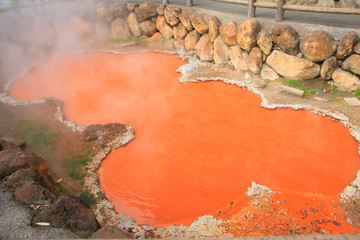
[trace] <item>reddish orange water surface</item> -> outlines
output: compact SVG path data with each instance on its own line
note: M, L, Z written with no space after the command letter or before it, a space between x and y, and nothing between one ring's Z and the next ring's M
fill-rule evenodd
M129 124L135 128L135 139L125 146L110 154L104 161L100 170L100 180L102 188L117 210L135 218L137 222L162 226L178 223L188 224L202 215L215 212L244 194L253 181L275 189L317 194L335 199L342 189L355 178L355 174L360 165L360 159L357 153L358 144L343 125L328 118L305 111L286 109L271 110L259 107L261 100L256 94L238 87L220 82L180 83L176 80L181 76L176 71L184 62L177 56L152 53L121 55L102 53L95 53L58 59L45 63L35 68L25 77L14 83L10 92L11 96L18 99L33 100L51 96L64 100L65 104L64 110L66 118L81 124L89 124L117 122Z

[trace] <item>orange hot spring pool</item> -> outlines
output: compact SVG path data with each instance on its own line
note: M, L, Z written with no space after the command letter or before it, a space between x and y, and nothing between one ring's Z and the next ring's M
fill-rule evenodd
M12 85L9 95L16 99L34 100L52 96L64 101L64 114L67 119L86 125L118 122L131 125L135 130L135 139L110 154L102 163L99 173L101 187L114 205L116 210L134 218L138 223L158 226L168 226L174 224L189 224L201 216L214 213L244 194L253 181L284 193L288 192L331 201L336 200L342 189L351 182L360 166L360 158L358 154L358 144L343 125L328 118L307 111L284 108L273 110L260 107L261 98L253 92L218 81L191 83L181 83L177 80L181 75L175 71L186 63L177 56L157 53L142 53L119 55L108 53L93 53L60 58L48 61L31 70L28 75L18 80Z

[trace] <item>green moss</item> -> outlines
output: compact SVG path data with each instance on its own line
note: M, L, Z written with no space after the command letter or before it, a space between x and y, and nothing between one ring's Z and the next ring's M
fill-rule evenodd
M61 133L55 133L50 131L48 126L32 121L18 121L14 126L17 136L25 141L30 152L41 155L48 154L52 152L55 148L58 141L61 136Z
M298 88L303 85L303 82L302 81L298 81L290 79L291 80L288 80L285 84L292 87L297 88Z
M76 180L83 180L85 176L85 169L84 169L87 163L93 158L93 154L89 151L85 154L83 154L75 155L70 158L64 160L64 164L67 170L70 177Z
M360 99L360 89L355 92L355 96L359 99Z
M85 191L86 192L82 192L79 197L81 199L89 205L95 205L96 203L96 201L93 195L89 192Z
M133 36L130 36L130 37L123 39L118 39L116 38L110 39L114 42L118 43L122 43L133 42L138 41L147 37L142 36L140 37Z

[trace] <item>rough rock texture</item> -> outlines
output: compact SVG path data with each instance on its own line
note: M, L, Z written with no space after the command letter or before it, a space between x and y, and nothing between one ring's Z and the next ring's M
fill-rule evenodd
M321 73L321 78L325 79L326 80L330 80L332 76L333 73L337 67L337 61L336 57L332 56L324 61L322 65L320 75Z
M181 8L178 6L170 6L166 7L164 12L165 20L172 26L176 26L178 25L180 21L179 17L181 12Z
M201 61L211 61L213 60L214 48L213 44L210 40L209 36L206 34L201 37L195 47L195 50Z
M91 236L91 239L125 239L130 238L128 234L127 234L116 226L106 226L101 228L97 231Z
M214 42L214 60L216 65L222 65L226 64L229 60L229 48L227 44L226 44L221 36L218 36Z
M185 41L182 39L180 39L176 41L175 40L174 45L177 51L181 52L186 51L185 46Z
M257 43L258 45L265 55L269 55L271 52L273 44L272 39L270 34L264 30L262 30L258 33L257 38Z
M139 23L136 18L135 14L134 13L130 13L128 17L128 23L131 31L134 36L140 37L141 35L141 31Z
M193 50L195 47L200 38L200 34L195 30L192 31L188 33L188 34L185 38L185 47L187 51Z
M79 17L75 17L75 18L73 21L73 28L76 34L80 36L84 36L89 35L92 33L93 33L93 27L90 22L85 20L85 19Z
M16 188L22 185L26 182L34 181L45 187L48 187L45 181L43 176L37 171L34 169L28 168L24 168L16 171L8 177L6 182L6 186L10 188Z
M160 32L156 32L153 36L152 35L150 39L154 41L158 41L164 38L161 34Z
M359 4L354 0L340 0L341 7L346 8L359 8Z
M184 10L183 10L180 15L179 18L180 20L188 31L190 31L194 30L194 28L191 22L191 17L195 12L192 8L188 8Z
M342 70L342 69L339 68L335 70L332 75L332 78L336 86L338 86L340 89L350 91L355 91L359 89L360 89L360 79L355 75L347 71Z
M290 55L277 50L274 50L269 56L265 62L278 73L286 78L290 79L299 80L311 79L317 77L320 73L320 67L318 64L314 63L309 60Z
M209 22L209 32L208 32L210 39L210 41L214 42L217 37L218 37L219 33L219 29L220 23L217 19L218 18L211 18Z
M116 3L111 3L109 6L109 12L116 18L126 18L128 16L129 12L127 8L126 3L120 2L114 2Z
M358 41L358 42L354 47L353 51L358 54L360 54L360 41Z
M297 55L299 51L299 38L298 34L292 26L283 24L281 24L274 27L272 35L273 44L274 43L276 48L281 49L286 53L292 55Z
M95 23L95 27L94 31L96 39L105 39L109 37L111 32L110 30L110 26L104 22L98 21Z
M134 12L135 10L139 5L139 3L128 3L127 6L126 6L129 12Z
M173 30L167 23L164 16L160 16L157 18L156 25L156 26L159 31L164 37L169 39L169 38L173 37L174 33Z
M259 74L262 66L262 52L260 48L256 47L254 47L251 51L249 55L248 64L249 62L249 67L250 71L256 74Z
M98 230L100 226L94 214L89 206L79 198L72 195L62 195L53 203L49 207L42 211L33 218L33 223L40 222L46 222L50 223L50 226L67 228L72 230L85 232L92 233Z
M273 81L279 78L279 75L269 66L265 63L265 65L264 63L261 69L261 78L265 80L269 80Z
M348 56L352 54L354 45L359 41L359 38L355 31L351 31L347 33L340 39L337 49L336 56L339 59L344 59Z
M147 36L151 36L156 33L157 29L155 24L150 21L140 22L140 27L142 34L143 35Z
M0 179L1 179L12 174L13 173L17 170L23 168L32 168L36 170L40 173L46 175L48 174L48 167L45 161L41 158L35 155L36 154L26 153L13 151L9 151L5 150L7 151L1 151L0 154Z
M165 4L159 4L157 8L157 11L158 15L164 15L164 13L166 6Z
M336 48L336 43L328 33L322 30L318 30L318 31L311 32L305 36L305 37L300 43L300 49L302 54L308 59L314 62L321 62L335 54Z
M31 224L32 214L29 208L26 207L22 204L14 199L13 193L9 191L5 188L4 184L0 183L0 227L1 231L0 236L1 239L74 239L80 237L66 229L47 227L32 227Z
M125 39L131 36L131 32L129 26L126 22L126 21L120 18L118 18L112 22L111 25L111 29L113 37L117 39Z
M180 39L184 39L185 37L188 33L188 32L182 23L179 23L179 25L173 28L174 32L174 38L178 40Z
M230 47L229 53L229 57L233 66L238 70L242 70L246 71L249 69L248 60L248 53L242 50L241 49L237 44L236 46L234 46Z
M27 204L39 204L43 205L45 204L49 204L55 200L56 198L57 197L48 190L36 182L34 181L24 183L20 188L19 186L14 193L15 198L20 201Z
M237 27L235 22L232 21L225 24L220 27L220 33L225 42L226 43L230 46L232 46L236 44L237 42Z
M158 4L155 2L147 2L140 4L135 10L135 14L138 21L140 22L151 19L152 17L157 16L157 10Z
M335 7L335 3L334 0L318 0L317 6L322 7Z
M246 51L249 52L256 44L256 36L258 32L259 32L261 27L259 22L254 18L245 21L239 24L238 28L237 37L237 41L240 47Z
M21 148L15 144L5 140L0 140L0 151L6 151L4 150L15 151L21 151Z
M108 5L108 4L104 2L100 2L97 6L97 17L100 21L104 21L105 22L110 23L113 18L113 17L109 10Z
M342 64L342 68L345 70L348 70L356 74L360 75L360 55L354 54L353 54L345 60Z
M208 33L209 27L209 23L210 17L205 14L195 13L191 15L191 22L194 28L202 35Z

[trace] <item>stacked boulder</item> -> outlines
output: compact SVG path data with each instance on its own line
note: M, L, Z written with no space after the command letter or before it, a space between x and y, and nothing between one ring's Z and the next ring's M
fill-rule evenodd
M111 33L114 38L127 38L131 36L148 36L155 40L160 38L175 39L178 50L195 51L200 60L213 62L217 65L231 64L236 70L250 71L255 74L261 74L262 79L275 80L280 75L288 79L303 80L320 77L327 80L333 80L336 85L344 90L353 91L360 89L360 49L359 36L353 31L346 34L337 42L326 32L322 30L311 32L300 40L297 32L292 26L283 24L276 25L271 33L261 28L260 24L254 17L238 24L232 21L221 25L217 17L195 12L192 8L182 9L178 6L168 6L151 2L146 2L139 5L135 4L115 3L99 3L97 11L99 20L111 24Z

